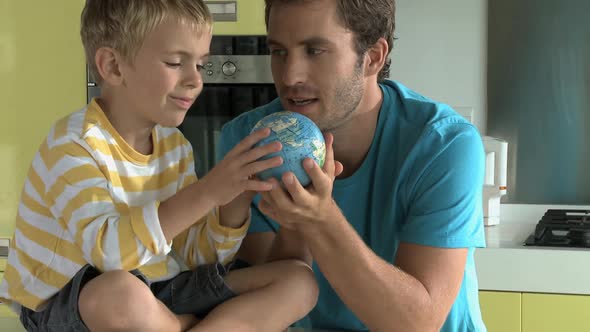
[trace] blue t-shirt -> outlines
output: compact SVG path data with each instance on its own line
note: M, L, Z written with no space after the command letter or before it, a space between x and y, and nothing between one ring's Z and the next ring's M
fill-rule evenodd
M474 249L485 245L482 215L482 191L484 172L484 152L481 138L476 128L446 105L432 101L393 81L386 81L381 85L383 100L374 137L369 152L359 169L350 177L334 182L333 197L351 225L370 248L384 260L394 263L399 242L446 248L469 248L463 281L456 300L441 331L486 331L479 309L478 287L474 262ZM359 330L366 330L365 326L339 298L315 263L313 267L320 287L319 303L299 325L306 327ZM220 146L220 156L224 155L248 134L258 120L268 114L282 110L279 99L239 116L223 127ZM278 225L257 210L258 197L253 205L250 232L277 231Z

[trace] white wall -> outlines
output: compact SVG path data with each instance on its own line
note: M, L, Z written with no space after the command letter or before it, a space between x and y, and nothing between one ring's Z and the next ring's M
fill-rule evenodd
M396 35L399 39L395 43L391 56L392 60L391 78L428 97L448 104L455 107L460 111L473 108L473 123L477 126L481 133L485 135L486 121L486 80L487 26L487 0L397 0L396 27Z

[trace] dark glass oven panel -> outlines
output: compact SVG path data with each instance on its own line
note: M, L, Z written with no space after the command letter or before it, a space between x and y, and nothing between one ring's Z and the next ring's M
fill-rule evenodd
M270 55L266 36L213 36L210 47L210 55Z
M215 164L217 158L216 151L220 136L222 126L233 118L242 113L266 104L273 100L277 97L275 86L271 84L256 84L224 85L214 84L216 85L205 85L203 91L189 111L179 128L192 145L195 159L195 170L199 178L205 175Z

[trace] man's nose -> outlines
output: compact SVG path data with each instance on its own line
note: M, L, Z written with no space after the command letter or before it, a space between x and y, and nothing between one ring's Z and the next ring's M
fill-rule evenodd
M305 61L299 57L293 56L287 56L284 60L283 66L282 79L283 83L287 86L294 86L305 83L308 77L308 67Z

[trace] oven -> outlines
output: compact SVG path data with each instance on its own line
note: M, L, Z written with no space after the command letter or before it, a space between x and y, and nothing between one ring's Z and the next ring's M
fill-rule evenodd
M202 73L204 84L203 91L189 110L183 122L179 128L192 145L195 158L195 170L199 178L205 175L214 165L217 159L216 153L222 126L237 115L268 103L277 97L270 69L270 56L265 36L213 36L210 49L210 56ZM99 88L90 76L87 83L88 89L88 101L100 93Z

